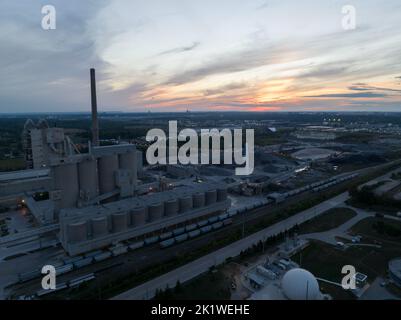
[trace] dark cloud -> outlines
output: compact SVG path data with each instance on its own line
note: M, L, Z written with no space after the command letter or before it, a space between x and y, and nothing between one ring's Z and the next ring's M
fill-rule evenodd
M338 77L339 75L343 75L348 72L350 71L352 65L352 61L345 62L339 61L341 62L337 62L319 66L316 67L312 67L311 70L305 72L297 76L297 78L319 78Z
M354 91L379 91L396 92L401 92L401 90L397 89L381 87L374 86L370 86L365 84L361 85L354 85L349 87L348 89Z
M200 44L200 42L193 42L191 45L187 46L180 47L168 50L165 51L160 53L159 55L178 54L184 52L192 51L193 50L197 48Z
M227 85L212 89L205 90L203 93L204 96L212 96L225 93L228 91L234 90L237 89L241 89L247 86L245 83L233 83Z
M388 96L385 94L370 92L365 92L363 93L347 93L329 94L315 95L309 96L305 96L303 97L310 98L373 98L384 97Z
M356 32L351 33L337 32L307 40L303 39L295 39L277 42L262 42L259 40L249 43L245 49L235 51L225 54L218 55L201 62L199 66L192 69L182 71L180 70L173 76L164 83L167 85L180 85L201 80L204 78L215 75L237 73L268 65L273 65L298 60L316 58L320 57L323 53L334 51L341 47L342 50L353 49L356 41L364 42L371 41L371 38L366 37L366 28L360 27ZM362 62L358 56L359 60L341 60L328 63L322 63L312 67L297 77L302 79L307 78L318 78L342 76L349 74L353 74L353 68ZM383 72L383 65L376 68L381 68L380 72ZM389 59L385 61L388 63Z
M260 10L265 9L269 7L269 1L264 1L263 3L256 8L256 10Z
M197 81L209 76L223 74L235 73L259 67L265 65L274 63L283 60L281 48L277 48L272 46L250 49L238 52L233 52L227 55L218 56L210 60L199 67L191 70L184 71L170 78L165 84L170 85L178 85Z
M3 45L0 51L0 93L2 97L0 104L0 110L7 112L12 104L14 111L26 112L31 111L68 110L80 111L86 109L86 103L89 103L87 91L88 85L88 71L90 67L105 68L107 64L98 57L94 41L89 31L91 19L108 1L85 2L74 0L70 1L54 0L51 4L56 7L57 29L44 31L41 27L42 14L40 8L48 2L42 1L34 2L25 0L17 1L6 0L2 2L0 14L0 34ZM98 71L98 78L101 79L103 75Z

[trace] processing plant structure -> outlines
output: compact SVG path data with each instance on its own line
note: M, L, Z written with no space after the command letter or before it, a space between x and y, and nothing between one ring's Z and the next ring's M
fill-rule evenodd
M170 190L159 188L158 192L144 193L150 187L138 181L138 172L141 168L142 155L133 144L121 144L106 146L99 146L99 132L95 80L95 70L91 68L92 128L92 141L88 143L88 153L80 153L62 128L50 128L44 120L35 125L30 119L26 124L22 136L28 170L0 173L0 198L3 203L23 203L31 212L40 226L58 225L60 243L69 255L75 255L106 247L128 239L141 239L191 224L202 218L219 215L227 211L231 204L227 196L226 186L207 183L179 186Z

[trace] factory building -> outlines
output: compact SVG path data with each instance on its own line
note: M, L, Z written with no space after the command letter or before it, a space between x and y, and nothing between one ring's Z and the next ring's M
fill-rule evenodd
M164 232L168 229L193 223L199 219L224 213L230 206L230 201L227 197L227 191L224 186L196 182L169 190L163 186L160 178L160 188L153 188L147 184L141 184L138 178L138 172L143 175L142 154L137 151L135 144L122 144L100 147L95 80L95 71L91 68L92 132L92 141L88 145L88 153L80 153L62 128L50 128L45 121L40 121L35 125L30 119L26 122L22 138L26 154L27 166L34 169L0 174L0 201L18 202L26 205L40 225L58 224L60 240L65 250L72 256L96 249L110 246L125 240L145 237Z
M26 168L31 169L38 169L48 167L52 160L59 159L79 153L79 152L68 136L64 132L64 128L50 128L45 119L39 120L36 125L30 118L25 123L22 135L22 143L25 155Z
M142 196L133 197L118 201L111 202L104 205L96 205L88 207L62 210L60 214L60 238L63 246L70 255L74 255L109 246L116 242L137 238L145 238L179 226L188 225L206 216L218 215L224 212L230 207L231 203L227 196L227 189L223 186L218 187L214 184L204 184L179 187L173 190Z
M137 185L136 150L135 145L126 144L101 147L92 147L89 153L70 157L55 161L51 165L54 184L50 197L56 204L56 209L60 209L76 207L82 207L112 199L123 198L133 196Z

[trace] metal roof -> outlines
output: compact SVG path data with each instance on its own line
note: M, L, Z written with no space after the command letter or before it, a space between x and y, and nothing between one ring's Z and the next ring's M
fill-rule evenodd
M172 190L160 192L124 199L101 205L95 205L82 208L77 208L63 209L60 214L60 216L72 218L76 217L80 219L84 216L89 218L92 216L115 212L121 212L130 210L135 208L146 207L153 204L161 204L169 200L182 198L194 195L199 192L205 192L209 190L216 190L220 188L226 188L226 184L200 183L191 185L179 186Z
M22 180L38 178L45 177L50 175L50 169L35 169L33 170L26 170L16 171L12 172L0 173L0 182L7 182L15 180Z

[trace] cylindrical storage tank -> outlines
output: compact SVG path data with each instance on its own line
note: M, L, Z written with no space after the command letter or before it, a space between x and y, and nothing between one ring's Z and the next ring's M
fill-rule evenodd
M82 198L87 201L97 197L98 193L98 182L97 165L96 160L84 160L83 162L79 163L78 167L79 175L79 187Z
M148 208L149 221L155 221L162 218L163 216L164 211L164 207L162 203L159 203L151 205Z
M177 214L178 212L179 207L179 203L178 203L177 199L173 199L165 202L165 216L172 216Z
M217 191L215 190L210 190L205 193L206 202L205 200L206 207L207 206L216 203L217 199Z
M225 188L220 188L219 190L218 188L217 195L217 201L225 201L227 198L227 189Z
M55 188L62 191L61 192L60 208L68 208L76 206L79 195L78 169L77 164L67 164L54 167L54 174Z
M108 234L108 221L107 217L103 216L104 217L100 217L91 219L92 230L92 234L93 238L94 238Z
M137 158L136 149L134 145L133 145L131 151L119 155L119 168L125 170L130 170L132 173L133 183L135 186L137 179Z
M192 209L193 205L193 200L191 196L186 196L188 197L183 197L179 199L179 205L180 207L179 212L182 213L186 212Z
M144 225L146 222L146 208L144 207L139 207L141 208L136 208L131 211L131 225L135 227L138 226Z
M87 223L88 222L84 221L82 222L72 223L68 225L68 242L73 243L81 242L86 240L87 238Z
M126 230L128 225L127 213L114 213L113 215L112 213L112 218L113 232L120 232Z
M193 207L195 208L199 208L205 206L205 194L203 193L198 193L194 195L193 196Z
M115 181L115 172L119 169L118 155L110 155L108 156L104 156L98 159L98 164L99 186L99 190L100 194L104 194L112 191L116 188Z

